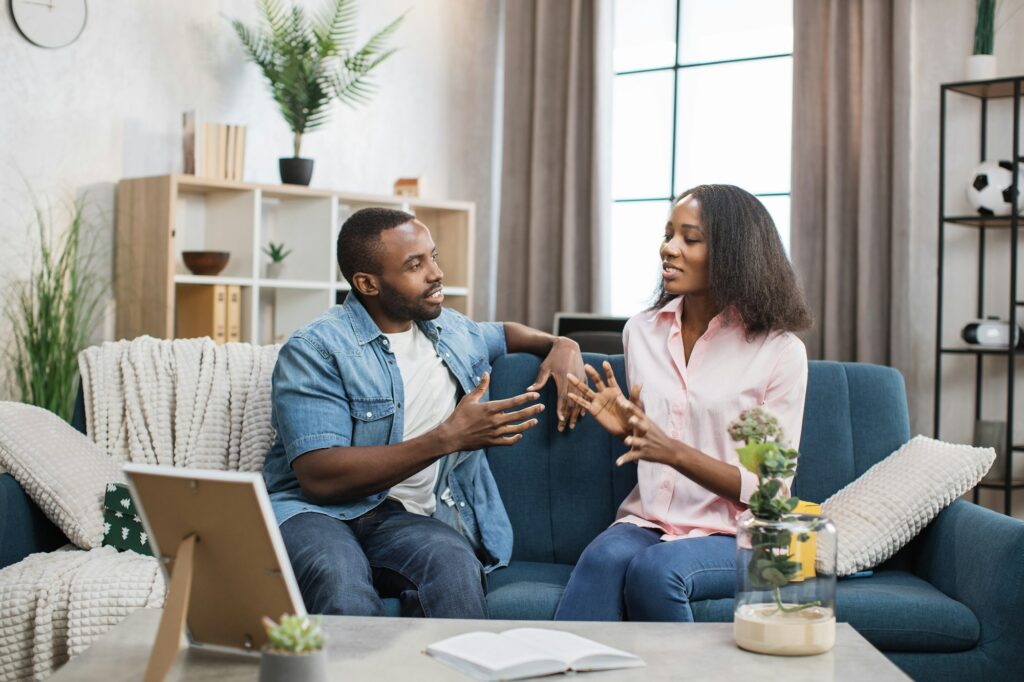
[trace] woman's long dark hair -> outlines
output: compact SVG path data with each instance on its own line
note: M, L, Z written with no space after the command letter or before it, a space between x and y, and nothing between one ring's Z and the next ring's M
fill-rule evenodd
M762 203L747 191L732 185L709 184L697 186L685 191L673 202L673 206L688 195L697 198L708 247L708 275L709 291L716 308L724 311L733 306L741 319L726 319L727 324L743 323L749 338L775 331L800 331L811 327L812 317L772 218ZM656 292L651 311L661 307L677 296L666 292L662 281Z

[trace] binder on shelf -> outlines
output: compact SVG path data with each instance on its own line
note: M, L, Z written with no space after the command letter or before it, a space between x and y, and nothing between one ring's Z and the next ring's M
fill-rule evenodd
M241 287L237 285L229 285L227 288L227 310L226 314L227 334L227 342L241 342Z
M176 287L176 338L192 338L209 336L218 344L224 343L227 339L227 287L223 285L206 285L180 284Z

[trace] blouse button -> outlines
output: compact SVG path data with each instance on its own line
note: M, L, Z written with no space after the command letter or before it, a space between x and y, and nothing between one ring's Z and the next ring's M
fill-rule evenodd
M366 415L367 418L372 418L372 412L367 412Z

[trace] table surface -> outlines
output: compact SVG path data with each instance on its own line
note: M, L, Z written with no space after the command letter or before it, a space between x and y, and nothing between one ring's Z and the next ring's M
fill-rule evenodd
M754 679L766 675L788 682L864 681L910 680L848 624L838 623L835 648L824 654L807 657L775 657L746 652L735 646L732 623L622 623L485 620L458 620L329 616L322 621L328 639L329 679L358 680L414 679L418 682L471 679L422 653L427 645L450 636L476 630L500 632L517 626L566 630L643 657L647 667L582 674L596 682L627 680L721 680ZM139 609L93 644L87 651L63 666L52 679L58 681L74 680L135 681L143 677L162 611L151 609ZM229 654L193 647L182 651L168 679L233 681L257 679L259 656Z

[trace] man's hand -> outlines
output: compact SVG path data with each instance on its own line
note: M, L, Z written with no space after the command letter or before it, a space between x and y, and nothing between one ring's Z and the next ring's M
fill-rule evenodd
M610 363L606 360L603 364L606 381L603 381L597 371L589 365L585 366L586 374L594 384L596 390L592 390L587 383L574 375L569 374L569 380L575 390L568 395L579 407L593 415L599 424L612 435L623 438L628 434L628 421L634 412L622 408L619 403L620 399L625 399L622 391L618 384ZM642 408L640 400L641 384L636 384L630 390L629 402Z
M527 392L504 400L485 402L480 402L489 385L490 375L486 372L475 389L464 396L448 419L438 427L439 434L447 452L478 449L499 445L511 445L522 439L522 433L536 425L538 421L534 416L544 410L544 404L538 404L513 412L505 411L539 399L539 393Z
M642 460L661 463L676 467L679 454L685 447L682 443L667 436L661 428L646 415L640 406L620 397L617 402L618 409L629 414L626 424L630 433L625 439L625 443L631 449L617 459L616 464L620 466L631 461Z
M558 430L563 432L567 422L570 429L574 428L577 420L583 413L584 409L569 398L569 375L582 376L584 368L581 352L576 342L564 337L556 337L547 356L541 365L534 383L527 387L526 391L538 391L553 377L557 388L557 406Z

